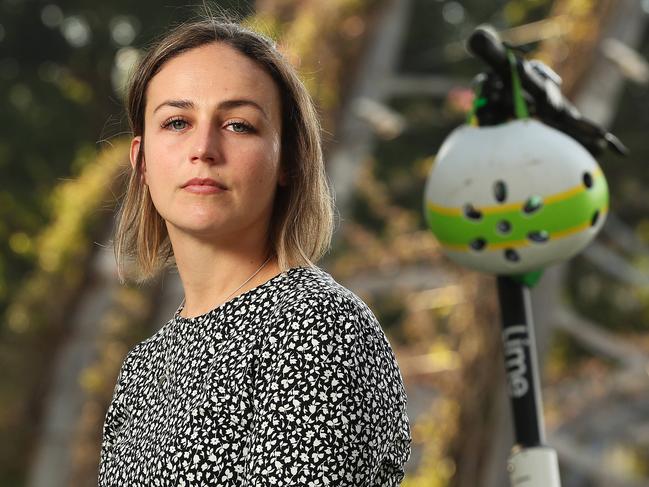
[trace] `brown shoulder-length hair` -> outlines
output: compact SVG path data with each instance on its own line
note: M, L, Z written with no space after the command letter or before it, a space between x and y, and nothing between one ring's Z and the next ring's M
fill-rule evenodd
M312 100L291 63L280 53L271 39L234 21L210 17L180 24L153 43L132 73L126 92L126 110L133 136L143 136L147 85L166 62L182 53L206 44L218 42L227 44L258 63L274 80L281 94L282 126L280 163L286 173L287 184L277 188L268 238L269 250L275 253L282 271L294 266L313 266L329 249L333 235L335 203L326 175L321 144L321 126ZM175 259L164 221L155 208L142 177L143 145L133 167L127 166L128 185L116 216L114 243L118 277L123 285L126 281L127 260L135 263L134 279L138 284L148 281L164 269L175 266Z

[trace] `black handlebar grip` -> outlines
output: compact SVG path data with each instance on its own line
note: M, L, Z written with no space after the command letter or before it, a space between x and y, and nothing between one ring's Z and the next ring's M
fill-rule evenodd
M516 58L516 67L523 89L533 98L536 108L536 116L545 122L571 136L581 143L593 154L599 153L606 145L621 155L626 155L628 149L614 135L607 132L596 124L582 117L580 113L561 95L560 102L549 100L547 88L547 79L539 73L535 71L527 60ZM493 27L487 24L480 24L467 39L466 46L467 51L476 58L480 59L493 69L495 75L506 84L511 75L511 70L506 47Z
M471 54L480 59L493 68L497 73L509 72L509 66L506 50L496 31L488 25L482 25L477 27L467 40L467 49Z

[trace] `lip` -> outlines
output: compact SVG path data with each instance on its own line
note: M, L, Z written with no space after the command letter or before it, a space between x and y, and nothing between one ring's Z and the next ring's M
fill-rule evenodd
M226 190L220 187L211 185L188 185L183 188L190 192L198 194L209 194L225 192Z
M185 183L182 187L192 192L199 193L214 193L224 191L228 189L225 185L211 178L192 178Z

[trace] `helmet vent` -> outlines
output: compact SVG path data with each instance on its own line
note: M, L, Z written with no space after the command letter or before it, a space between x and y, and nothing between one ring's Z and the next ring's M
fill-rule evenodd
M496 200L501 203L505 201L507 197L507 188L505 182L501 180L499 180L494 183L494 195Z
M542 199L538 196L532 196L528 198L523 207L523 211L527 214L531 214L539 210L543 205Z
M472 204L469 203L464 206L464 214L468 219L473 220L481 220L482 218L482 212L481 212L475 208Z
M535 231L528 233L528 239L534 242L539 243L543 243L548 241L549 237L549 236L548 232L544 230L539 230L541 231Z
M599 218L600 211L598 210L596 210L593 215L591 219L591 224L590 222L591 227L596 225L597 222Z
M504 255L507 260L513 262L517 262L521 259L520 258L519 254L513 249L509 248L504 251Z
M592 188L593 184L593 180L592 175L588 172L584 172L582 179L584 186L589 189Z
M506 220L502 220L497 223L496 227L498 232L502 234L506 234L510 233L512 226L510 222Z
M484 249L487 243L485 239L479 237L471 241L469 245L473 249L479 251Z

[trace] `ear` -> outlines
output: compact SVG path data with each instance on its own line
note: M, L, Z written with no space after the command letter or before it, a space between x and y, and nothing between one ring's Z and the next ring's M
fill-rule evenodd
M130 147L130 159L131 165L134 171L136 169L137 159L139 153L141 148L142 136L137 136L132 139ZM141 183L146 184L145 174L146 172L146 167L144 159L143 155L142 166L143 173Z

